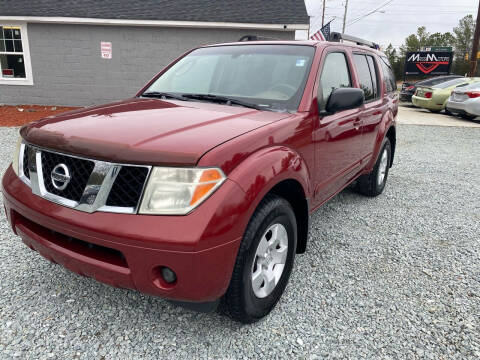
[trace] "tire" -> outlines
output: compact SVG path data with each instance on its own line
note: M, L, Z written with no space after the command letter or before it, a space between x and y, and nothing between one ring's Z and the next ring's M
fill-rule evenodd
M277 195L267 195L261 202L250 220L240 246L229 286L225 296L225 302L227 311L232 318L243 323L253 323L267 315L275 306L283 293L286 286L293 266L296 249L297 237L297 226L294 211L287 201ZM272 256L262 257L256 255L259 253L266 253L262 250L271 247ZM285 258L283 267L278 267L281 263L274 263L280 258ZM276 246L273 232L276 228L278 236L278 243ZM274 278L263 276L275 274ZM253 276L258 280L253 283ZM265 243L271 246L266 248Z
M385 187L388 176L390 166L391 152L391 145L389 139L385 138L384 142L374 167L371 173L363 175L358 178L355 190L361 194L367 196L374 197L380 195L383 191ZM382 178L380 182L380 177Z
M455 115L453 114L448 110L449 109L445 107L445 114L448 115L453 115L451 116Z
M478 116L467 114L463 113L465 114L462 114L460 115L463 119L468 120L473 120Z

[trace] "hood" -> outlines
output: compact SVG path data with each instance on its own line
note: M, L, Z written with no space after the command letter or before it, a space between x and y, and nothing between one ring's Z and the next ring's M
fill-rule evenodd
M264 111L235 106L222 105L203 102L192 102L134 98L120 102L70 112L46 118L23 127L20 132L26 141L35 145L67 153L114 162L156 165L195 165L201 156L214 147L231 139L288 116L290 114Z

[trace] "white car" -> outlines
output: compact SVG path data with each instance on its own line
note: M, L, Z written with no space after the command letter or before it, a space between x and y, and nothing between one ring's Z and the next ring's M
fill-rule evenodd
M475 82L469 85L457 87L452 93L447 101L446 106L446 110L454 115L458 115L466 119L472 120L479 116L480 116L480 82Z

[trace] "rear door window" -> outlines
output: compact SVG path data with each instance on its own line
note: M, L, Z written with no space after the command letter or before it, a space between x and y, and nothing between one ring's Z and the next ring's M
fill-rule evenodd
M366 56L369 67L373 85L374 93L374 98L377 99L381 96L380 95L379 79L375 64L375 61L373 57L369 55Z
M357 71L358 76L361 89L364 91L365 97L365 102L370 101L375 99L375 91L369 66L366 55L360 54L354 54L354 60Z
M351 78L348 63L345 54L342 52L331 52L326 55L320 79L318 90L318 101L321 109L325 109L329 97L333 90L344 87L351 87Z

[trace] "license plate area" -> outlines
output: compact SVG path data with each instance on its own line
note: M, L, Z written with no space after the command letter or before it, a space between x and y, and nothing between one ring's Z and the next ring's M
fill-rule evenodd
M457 93L453 93L453 99L454 101L458 101L460 102L464 101L469 97L464 94Z

